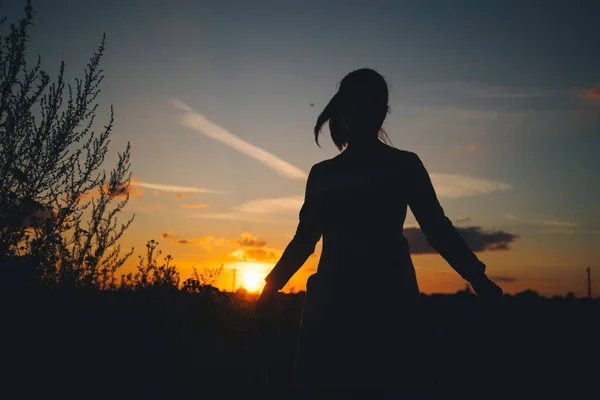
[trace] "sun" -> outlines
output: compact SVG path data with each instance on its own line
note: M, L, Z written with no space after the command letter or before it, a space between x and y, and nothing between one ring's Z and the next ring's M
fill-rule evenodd
M243 286L249 291L258 291L263 285L263 276L255 271L245 271L243 278Z
M264 279L272 269L273 265L264 262L248 261L240 261L229 263L226 268L232 272L231 277L232 290L235 291L239 286L245 289L249 292L257 292L261 290L266 283Z

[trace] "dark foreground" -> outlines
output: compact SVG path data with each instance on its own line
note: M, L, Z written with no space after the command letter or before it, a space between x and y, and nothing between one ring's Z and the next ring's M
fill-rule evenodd
M196 293L173 291L111 292L37 289L2 294L2 392L22 398L74 394L86 399L101 393L138 397L168 393L203 398L206 393L219 393L226 398L235 393L243 394L255 390L278 394L282 398L288 398L290 377L297 329L304 293L280 296L280 317L260 324L253 311L253 296L210 292ZM529 292L505 297L500 304L485 305L476 297L466 293L424 296L424 312L433 329L433 361L435 390L441 393L460 392L485 397L501 391L516 394L530 393L583 392L596 395L599 388L595 380L598 376L600 332L600 301L569 298L546 299Z

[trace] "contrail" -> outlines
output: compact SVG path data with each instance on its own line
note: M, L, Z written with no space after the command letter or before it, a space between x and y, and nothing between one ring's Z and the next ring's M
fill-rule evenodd
M180 119L181 124L198 132L210 138L214 139L247 155L257 160L278 173L283 176L292 179L307 180L307 173L272 154L256 146L249 143L238 137L224 128L212 122L186 104L176 99L171 100L173 105L185 113Z
M131 185L143 188L169 192L180 193L209 193L218 194L223 193L216 190L196 187L169 185L154 183L142 182L138 180L134 179L131 181Z

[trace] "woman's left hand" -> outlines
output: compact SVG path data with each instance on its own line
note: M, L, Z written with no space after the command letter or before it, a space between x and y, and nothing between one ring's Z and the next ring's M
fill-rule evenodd
M276 295L279 291L267 284L262 291L259 297L256 302L255 307L257 314L261 317L269 316L274 314L276 307Z

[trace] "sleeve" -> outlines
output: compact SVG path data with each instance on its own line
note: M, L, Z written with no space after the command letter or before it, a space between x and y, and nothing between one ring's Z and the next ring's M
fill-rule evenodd
M414 160L411 164L411 172L408 204L421 228L428 242L450 265L455 270L466 280L470 282L484 276L486 267L476 256L466 243L452 223L446 216L439 202L428 173L419 157L413 153Z
M321 236L321 229L318 215L316 195L314 186L314 165L310 171L307 183L304 202L299 214L299 221L294 238L290 242L277 263L265 279L268 285L278 290L282 288L314 252L315 247Z

